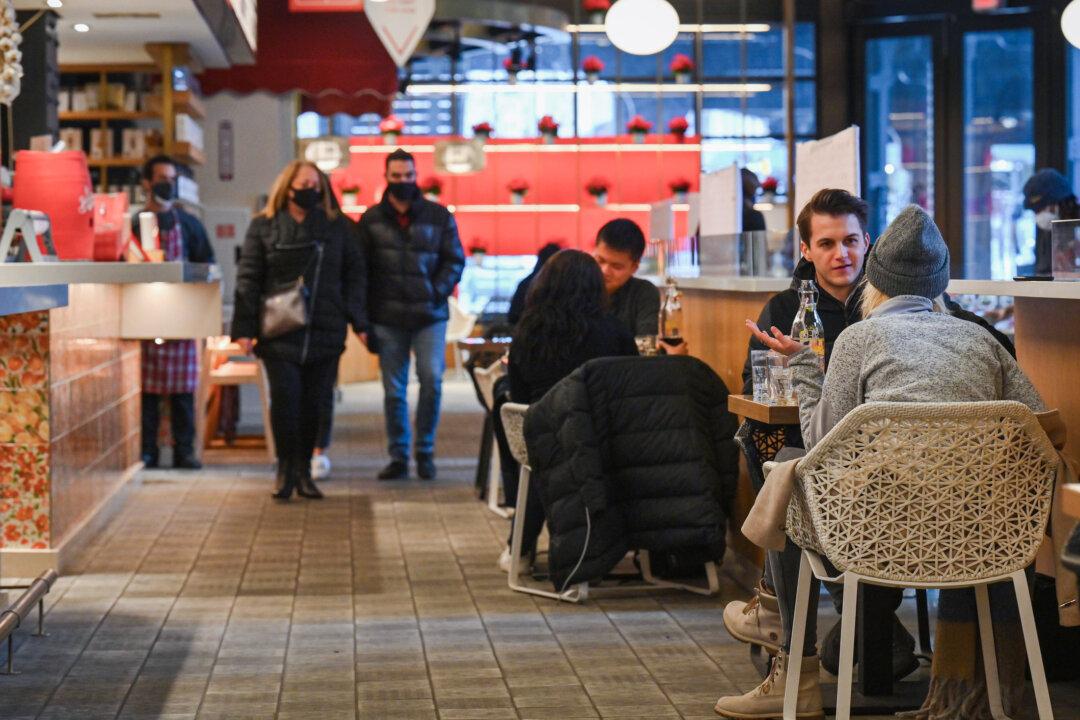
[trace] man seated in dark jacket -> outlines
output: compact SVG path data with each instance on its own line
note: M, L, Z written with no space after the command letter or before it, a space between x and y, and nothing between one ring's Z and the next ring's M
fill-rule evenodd
M454 218L446 208L423 198L417 186L415 160L408 152L398 149L386 157L387 188L380 203L369 209L360 220L358 233L367 259L366 292L371 329L360 338L374 352L378 353L385 395L384 412L391 461L378 475L383 480L407 478L410 440L409 414L406 395L411 354L415 354L420 387L414 450L418 475L426 481L435 477L434 450L441 398L442 378L445 367L446 328L449 317L448 299L461 277L464 266L464 255Z
M644 234L636 223L626 218L617 218L605 224L598 233L593 255L600 266L611 305L610 310L634 336L658 336L660 297L659 289L651 282L634 276L638 269L646 247Z

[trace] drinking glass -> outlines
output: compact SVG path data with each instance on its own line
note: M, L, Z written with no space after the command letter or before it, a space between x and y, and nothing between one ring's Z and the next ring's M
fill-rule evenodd
M793 404L792 370L787 366L787 357L774 351L770 351L767 357L769 393L769 403L780 405Z
M753 389L753 400L759 402L768 402L769 398L768 375L768 350L751 350L751 365Z

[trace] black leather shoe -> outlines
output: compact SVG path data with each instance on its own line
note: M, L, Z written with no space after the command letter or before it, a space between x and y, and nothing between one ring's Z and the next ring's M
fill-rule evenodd
M408 466L405 461L397 460L393 460L378 473L377 478L380 480L397 480L406 479L408 475Z
M173 462L173 468L177 469L198 470L202 468L202 463L192 455L178 455Z
M294 479L290 470L290 464L279 460L276 474L275 491L271 496L277 500L287 501L291 498L294 488Z
M153 455L147 454L142 454L142 460L145 469L155 469L159 467L159 462L158 457Z
M311 477L310 470L310 459L306 462L301 461L297 463L295 480L297 494L306 499L323 499L324 495L315 484Z
M416 458L417 473L420 478L424 480L435 480L437 472L433 456L429 455L423 455Z

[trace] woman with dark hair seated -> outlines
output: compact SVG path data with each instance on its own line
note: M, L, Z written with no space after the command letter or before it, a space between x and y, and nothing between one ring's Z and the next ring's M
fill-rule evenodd
M529 405L544 396L549 389L587 361L600 357L638 355L637 346L629 332L609 311L602 273L596 261L584 252L569 249L560 251L544 264L528 293L524 312L515 330L509 354L508 375L511 401ZM534 485L528 493L522 555L533 555L544 521L543 509ZM510 564L509 546L500 558L499 566L508 572Z

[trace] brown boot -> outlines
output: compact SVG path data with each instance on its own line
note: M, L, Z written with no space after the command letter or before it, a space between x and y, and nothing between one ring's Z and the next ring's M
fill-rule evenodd
M784 694L787 677L788 656L782 649L775 658L769 675L758 687L743 695L723 697L718 700L714 710L722 717L749 720L783 719ZM802 719L824 719L824 714L819 679L819 661L817 656L802 657L796 717Z
M729 602L722 613L725 627L734 638L743 642L760 645L773 655L779 651L782 635L782 628L777 598L771 591L767 590L762 581L755 592L755 596L749 602L737 601Z

